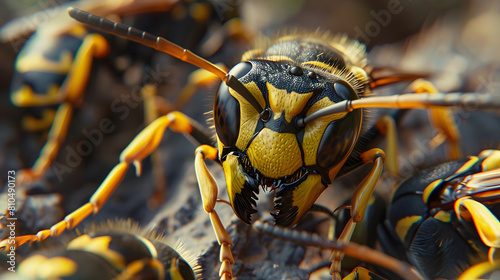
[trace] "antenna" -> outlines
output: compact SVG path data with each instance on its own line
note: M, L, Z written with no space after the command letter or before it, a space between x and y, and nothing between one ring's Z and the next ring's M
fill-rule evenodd
M256 99L240 81L214 64L188 50L181 47L165 39L123 24L111 21L102 17L97 16L76 8L71 8L67 11L71 17L100 31L125 38L168 54L186 62L208 71L220 78L226 85L234 90L244 97L255 109L259 114L263 109Z
M403 94L388 96L370 97L353 100L346 100L326 107L312 113L308 116L302 119L297 120L297 125L301 127L310 122L324 116L344 112L348 113L356 109L367 108L386 108L409 109L423 109L431 107L455 107L468 109L489 109L500 108L500 96L484 93L418 93Z

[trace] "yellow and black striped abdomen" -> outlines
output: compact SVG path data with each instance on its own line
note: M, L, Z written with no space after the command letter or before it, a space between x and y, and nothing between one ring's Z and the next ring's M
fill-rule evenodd
M500 164L500 151L494 150L485 150L480 155L466 159L449 162L418 172L401 183L393 195L387 214L387 227L400 239L394 241L404 247L414 265L430 279L453 279L458 277L465 269L476 263L486 260L491 246L489 236L496 236L490 230L498 230L500 223L498 219L498 197L499 191L498 184L493 183L498 180ZM463 219L457 210L462 211L468 218ZM468 204L460 202L466 200Z
M70 241L68 245L60 250L52 250L38 253L24 260L19 267L19 274L27 279L152 279L193 280L197 278L191 265L182 258L179 253L165 243L162 238L151 232L145 234L133 233L138 227L128 222L121 222L117 224L117 229L99 229L80 236ZM132 225L125 229L118 229L125 225Z

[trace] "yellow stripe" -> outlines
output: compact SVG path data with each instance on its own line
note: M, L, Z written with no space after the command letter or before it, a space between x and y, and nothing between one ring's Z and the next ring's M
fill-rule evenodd
M287 34L289 35L285 35L276 40L276 42L281 42L294 40L298 38L299 38L303 37L298 34Z
M77 263L74 261L65 257L55 257L47 260L41 268L37 276L43 279L52 279L67 276L73 275L77 271L78 267Z
M74 239L67 246L68 249L78 249L94 253L104 258L117 269L121 270L125 267L126 263L124 256L117 252L108 248L111 241L111 236L100 236L92 238L87 235L83 235L79 237Z
M441 184L443 181L443 179L438 179L428 185L424 190L422 197L424 203L428 203L429 199L430 196L435 189L437 185Z
M295 64L295 61L289 57L288 56L280 55L271 55L262 57L264 59L277 62L287 62L293 64Z
M45 256L39 255L35 255L26 259L20 264L18 272L21 275L35 279L36 279L38 272L41 267L43 267L44 263L47 259Z
M308 65L320 68L325 70L329 72L333 72L335 68L334 66L327 64L323 62L317 61L310 61L302 63L302 65Z
M456 171L455 174L465 171L469 170L470 168L476 164L479 160L479 158L475 156L471 156L469 160Z
M500 269L500 261L497 260L492 263L487 261L486 262L482 262L472 266L462 273L458 279L459 280L481 279L480 278L480 277L484 277L484 275Z
M495 149L482 163L482 171L486 171L498 168L500 168L500 151L496 150Z
M31 71L49 72L57 74L67 74L71 68L73 61L73 54L69 51L65 51L61 53L60 61L53 61L45 58L41 52L35 52L28 55L20 56L16 61L15 68L18 72L23 73Z
M261 56L264 51L263 49L251 49L253 50L246 51L242 56L241 61L248 61L254 59L255 59Z
M11 100L13 104L19 107L35 107L60 104L64 101L65 97L63 94L59 94L59 85L55 84L52 84L48 87L46 92L35 93L31 87L27 85L23 85L20 89L11 93Z
M65 257L58 257L48 258L38 255L36 255L27 259L22 262L19 268L19 273L24 276L43 279L58 279L61 277L73 275L77 271L78 267L77 263L74 261Z
M395 227L395 230L400 240L404 242L409 229L414 224L421 221L424 217L417 215L412 215L414 216L410 216L400 219L397 223Z
M499 248L500 246L500 222L496 216L483 204L472 199L464 198L464 199L457 201L457 203L461 202L461 203L467 210L470 214L474 222L477 231L480 237L484 244L490 247Z
M438 211L433 217L438 220L443 222L447 223L451 222L451 216L450 212L442 210L440 211Z

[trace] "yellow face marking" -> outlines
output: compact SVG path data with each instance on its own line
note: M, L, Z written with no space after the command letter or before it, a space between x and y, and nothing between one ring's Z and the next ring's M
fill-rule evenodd
M407 235L408 231L412 225L422 220L423 218L424 217L417 215L413 215L415 216L410 216L400 219L397 223L395 229L396 232L401 241L405 242L406 233Z
M308 111L306 115L307 116L308 116L316 111L333 104L336 102L330 101L328 97L325 97L320 100L314 103ZM321 117L316 120L329 120L331 119L332 121L338 119L342 118L348 113L343 112L341 113L337 113Z
M298 186L294 189L293 194L293 206L298 206L298 212L295 221L292 223L294 224L307 212L314 203L325 188L321 181L321 175L317 174L309 174L307 178Z
M285 114L285 118L287 122L291 122L291 119L302 111L306 104L309 100L313 93L314 92L300 94L295 92L288 93L286 89L278 89L269 83L266 83L268 89L269 95L269 99L270 107L274 113L274 119L279 119L283 111Z
M260 112L256 112L253 106L244 98L238 93L230 88L229 91L231 95L239 101L240 107L240 128L238 138L236 143L236 147L241 150L245 150L250 140L253 136L256 127L258 123L259 117ZM265 108L265 102L262 93L254 81L244 85L252 94L263 108Z
M443 179L438 179L431 183L425 188L423 193L422 196L423 202L427 204L429 200L429 198L433 191L435 190L436 186L443 182Z
M327 126L333 121L343 117L348 113L339 113L330 115L319 118L313 121L306 125L305 130L302 147L304 151L304 161L306 165L312 165L316 164L317 153L320 141ZM308 109L307 115L320 109L335 103L331 101L326 97L324 98L313 104L309 110Z
M46 257L37 255L29 258L22 262L19 268L20 274L26 276L35 278L46 279L57 279L61 277L68 276L73 274L77 271L78 267L77 263L70 259L64 257L60 257L46 258Z
M28 55L21 56L17 59L15 64L15 68L18 72L23 73L31 71L50 72L58 74L64 74L68 73L71 67L73 60L73 54L69 51L65 51L61 53L60 61L53 61L45 58L42 53L38 52L33 52Z
M69 243L67 247L69 249L77 249L86 251L94 253L104 258L116 268L121 271L125 267L126 263L125 258L119 253L113 250L109 249L109 244L111 241L111 236L101 236L92 238L88 235L83 235L77 238L76 238Z
M222 163L226 181L229 198L231 203L234 201L235 194L241 193L245 181L245 177L238 163L237 157L233 155L227 155L226 160Z
M295 135L290 133L279 133L266 128L264 128L254 140L253 140L248 149L247 154L253 166L259 170L264 176L277 179L286 175L290 175L302 166L302 160L298 142Z
M266 108L266 105L263 94L260 90L256 83L253 81L250 82L244 85L256 99L262 108ZM242 99L248 103L241 95L230 88L230 91L231 95L240 101L240 99ZM255 111L255 108L251 110ZM256 112L259 113L261 112Z

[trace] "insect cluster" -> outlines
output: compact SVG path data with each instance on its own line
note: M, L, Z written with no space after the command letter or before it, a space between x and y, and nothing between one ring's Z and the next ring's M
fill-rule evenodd
M106 272L95 277L106 279L331 279L451 279L494 278L499 265L496 254L500 238L500 222L497 218L500 180L500 140L498 135L500 95L493 87L497 68L488 67L479 56L470 69L459 62L471 58L457 52L453 58L433 54L432 44L438 41L446 47L447 42L436 40L433 34L452 30L448 22L423 28L419 41L413 38L405 51L396 44L372 48L370 62L366 48L375 45L383 28L398 23L412 4L391 0L384 6L373 5L364 28L356 26L351 33L367 45L343 34L333 35L323 30L289 29L264 40L250 26L267 13L247 15L247 23L238 16L256 5L225 1L132 1L116 2L84 0L64 4L42 12L57 15L24 33L34 32L17 55L10 90L11 103L26 110L15 121L31 133L19 143L29 146L31 138L46 141L34 164L23 164L25 155L6 167L8 176L3 198L6 203L1 229L5 278L82 279L93 277L85 267L101 267ZM136 218L147 230L140 230L128 220L80 231L77 237L67 237L74 228L90 220L106 220L110 218ZM295 0L286 10L288 22L298 23L302 14L293 11L308 5ZM197 263L187 262L167 244L182 242L185 251L198 257ZM228 52L250 41L258 42L243 52L240 62L228 60ZM11 39L16 24L16 20L0 29L0 36ZM204 125L201 104L209 103L211 128ZM212 87L214 96L208 101L192 96ZM52 254L36 250L27 258L28 245L52 249ZM474 33L465 28L456 38L474 38ZM173 134L183 133L196 143L194 147ZM468 28L475 28L475 16L465 21ZM271 11L278 0L259 7ZM153 229L167 234L165 238L149 231ZM345 12L360 10L344 4ZM229 68L210 62L224 60ZM499 16L477 12L477 17ZM413 59L415 52L426 58Z

